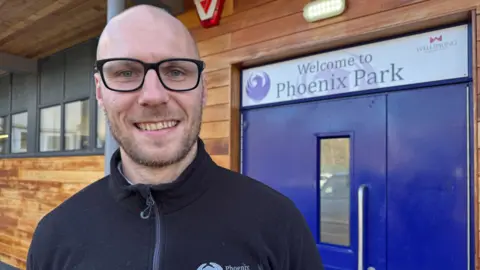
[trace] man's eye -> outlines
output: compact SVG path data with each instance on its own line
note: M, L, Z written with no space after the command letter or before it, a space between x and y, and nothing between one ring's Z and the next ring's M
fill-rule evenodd
M170 72L169 70L169 75L170 75L175 77L180 76L185 74L181 71L179 70L171 70Z
M133 73L132 71L121 71L117 73L121 76L130 77L134 74Z

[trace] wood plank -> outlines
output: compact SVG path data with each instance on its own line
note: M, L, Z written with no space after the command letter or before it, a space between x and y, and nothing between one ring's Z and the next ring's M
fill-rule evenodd
M62 182L77 183L83 183L87 181L93 181L101 178L104 176L102 172L96 171L91 172L87 171L59 171L31 170L20 170L19 177L25 180L47 181L51 181L53 179L61 179Z
M230 138L226 137L225 138L211 139L205 139L204 141L207 152L211 155L228 155L229 153L229 139Z
M17 267L21 269L26 269L25 263L25 259L18 259L14 258L7 254L5 254L0 251L0 261L12 265L12 266Z
M30 46L32 41L36 42L38 40L47 39L52 35L45 35L49 32L56 36L58 36L62 30L68 29L75 34L76 31L72 31L72 27L71 20L78 22L74 25L77 27L82 27L82 25L91 21L91 15L96 13L98 17L106 17L98 9L102 4L95 0L87 0L89 1L75 2L76 5L64 6L55 13L55 16L48 16L38 20L34 24L29 27L25 28L10 35L6 38L2 40L1 49L13 48L16 46L24 48ZM21 41L26 42L27 39L30 43L25 44L20 43ZM56 27L52 29L51 25L55 25ZM63 22L60 25L59 22Z
M476 60L476 65L479 69L480 67L480 51L479 53L480 49L479 51L480 47L480 40L477 40L476 45L477 51L476 55L477 53L476 57L477 55Z
M8 166L8 169L13 169L17 170L20 168L24 169L47 170L80 170L85 171L98 170L102 170L101 166L104 158L103 155L93 155L86 158L85 156L61 157L46 157L36 158L14 159L3 159L4 162L0 164L1 171L5 170L7 166ZM9 167L8 164L13 165Z
M201 131L199 136L203 139L209 139L222 138L229 137L230 123L229 121L222 121L218 122L202 123Z
M201 57L221 52L227 50L231 48L231 36L233 36L229 33L224 35L213 38L207 41L201 42L197 42L197 44L199 51Z
M366 3L359 1L358 5L353 5L347 9L345 13L340 16L330 19L315 23L307 23L303 17L303 13L299 12L263 23L244 28L233 33L230 33L205 41L199 43L202 47L213 48L209 51L205 50L202 56L206 56L216 52L220 52L220 46L217 44L222 44L225 50L237 48L249 45L287 35L340 22L387 10L422 2L427 0L414 0L399 2L396 0L383 0L369 1L368 6L365 0L361 0ZM282 24L282 28L277 26Z
M200 27L197 27L190 30L197 41L203 41L222 35L235 32L235 31L283 17L301 11L306 2L297 0L293 1L289 0L278 0L273 2L269 2L258 6L245 12L236 13L228 17L222 19L221 23L219 26L206 30Z
M61 1L55 1L50 4L43 6L37 11L31 14L29 14L22 19L14 21L15 23L3 29L6 29L0 33L0 41L13 34L28 27L42 19L43 19L55 12L66 6L70 5L77 0L63 0ZM38 3L41 1L29 1L28 3ZM14 2L13 0L9 2ZM24 5L27 3L22 3Z
M243 12L246 11L250 11L250 9L258 8L258 7L278 0L239 0L235 2L235 13Z
M475 0L463 0L463 5L453 5L447 0L438 0L436 1L427 1L351 20L336 24L324 26L262 42L206 57L202 60L207 62L207 72L223 69L233 63L256 64L265 61L272 61L310 52L332 48L388 36L407 33L411 31L423 29L428 26L434 26L454 22L467 17L467 13L462 13L475 6Z
M213 72L207 72L205 73L206 85L207 88L213 88L217 87L228 86L230 83L230 71L228 68L224 68L224 69L212 71Z
M241 80L241 70L236 66L232 66L231 72L232 84L231 88L232 90L230 105L231 106L230 113L230 141L229 145L230 159L230 164L229 168L237 172L240 172L240 148L240 142L241 126L240 128L241 121L240 108L241 86L240 88Z
M220 166L228 169L230 164L230 157L227 155L215 155L211 157L215 163Z
M30 58L40 58L45 57L70 47L74 45L88 40L95 37L99 36L104 27L105 22L105 18L101 17L97 17L84 24L80 27L77 27L76 32L68 31L63 32L54 37L49 40L42 42L40 42L36 50L32 50L24 51L23 50L21 54L25 55Z
M6 29L12 25L13 25L18 21L36 12L46 5L49 5L51 1L46 0L30 1L25 2L19 1L14 1L0 0L0 29Z
M0 259L4 262L11 262L12 266L23 267L33 232L38 222L43 216L86 185L95 180L94 175L103 177L103 156L90 156L88 157L55 157L4 159L0 160L0 175L5 176L0 178L0 215L3 219L0 223ZM11 173L4 173L5 170L9 171L14 170L18 171L13 178ZM65 182L73 179L79 183L69 184ZM212 148L218 150L219 141Z
M477 107L477 121L480 121L480 107ZM480 104L480 95L477 94L476 99L477 104ZM480 130L478 130L477 133L477 139L480 143ZM477 92L479 88L478 87L480 87L480 82L477 81L477 90ZM477 75L478 77L480 74L480 68L478 68ZM478 158L479 162L480 162L480 157L479 160ZM480 128L480 126L476 128Z
M59 42L53 45L52 49L45 48L36 51L30 54L30 53L26 54L26 57L37 59L43 58L53 54L59 51L66 49L82 42L84 42L92 38L98 37L103 29L103 26L91 26L94 28L86 29L78 34L78 35L66 40L62 40Z
M478 16L477 14L476 21L476 39L480 41L480 13ZM480 9L480 6L477 10L477 13Z
M213 105L205 107L203 113L202 121L203 123L229 120L230 112L230 108L229 104L221 104L217 105Z
M229 103L230 93L230 87L228 86L222 86L224 87L213 88L209 88L207 92L206 103L207 106L210 105L224 104Z
M195 5L194 1L188 0L183 0L183 7L185 11L186 9L186 11L195 9Z
M186 26L184 27L191 28L197 27L201 24L200 23L196 10L188 10L188 11L177 16L175 17L178 19Z

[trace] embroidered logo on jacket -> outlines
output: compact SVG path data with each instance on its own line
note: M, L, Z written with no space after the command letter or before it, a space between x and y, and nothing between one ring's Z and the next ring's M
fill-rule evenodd
M204 263L197 268L197 270L251 270L250 266L244 264L241 266L234 266L228 265L223 268L223 267L218 264L213 262L208 262L210 263ZM262 269L260 265L259 264L259 268L260 270Z
M196 269L198 270L224 270L219 264L212 262L208 262L210 263L205 263L201 265Z

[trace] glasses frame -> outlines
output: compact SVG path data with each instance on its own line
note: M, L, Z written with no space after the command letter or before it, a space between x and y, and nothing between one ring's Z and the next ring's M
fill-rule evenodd
M201 60L194 59L188 58L171 58L162 60L157 62L149 63L133 58L108 58L95 61L94 70L95 73L99 72L101 77L104 84L109 90L117 92L133 92L138 90L142 88L144 84L146 75L149 70L153 69L164 88L171 91L177 92L181 92L190 91L198 87L202 73L205 69L205 62ZM144 69L143 79L140 85L136 88L129 90L120 90L112 88L107 84L104 75L103 71L103 67L106 63L118 60L133 61L142 65ZM197 80L194 86L190 88L180 90L171 88L166 85L162 79L159 73L159 66L164 63L174 61L186 61L194 63L198 69L198 73Z

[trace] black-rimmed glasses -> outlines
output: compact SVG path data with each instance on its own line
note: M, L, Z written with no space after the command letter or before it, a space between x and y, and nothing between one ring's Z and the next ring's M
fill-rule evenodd
M144 84L145 76L150 69L154 70L163 86L167 89L173 91L188 91L196 88L199 84L200 80L200 76L205 67L205 63L200 60L185 58L175 58L163 60L155 63L146 63L137 59L127 58L111 58L96 61L95 66L96 72L99 72L106 87L113 91L126 92L135 91L141 88Z

